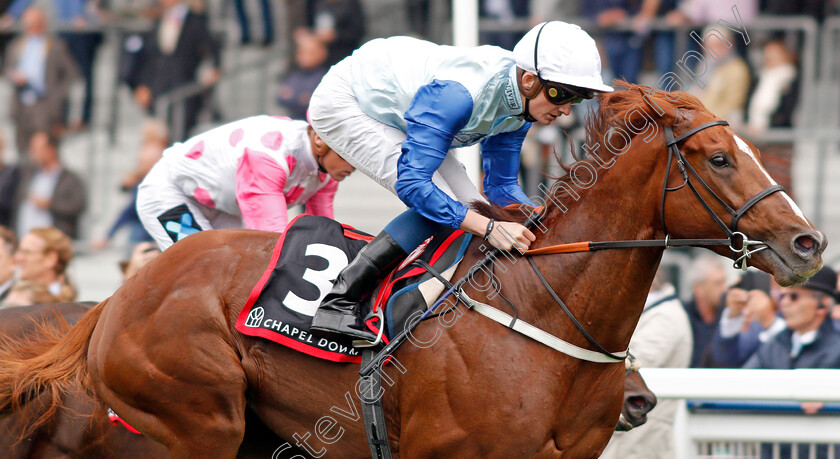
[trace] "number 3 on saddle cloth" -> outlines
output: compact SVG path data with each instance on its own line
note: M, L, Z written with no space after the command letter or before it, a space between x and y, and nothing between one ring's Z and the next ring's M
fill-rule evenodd
M243 334L265 338L307 354L335 362L361 363L361 352L352 346L352 338L335 339L309 334L309 326L317 308L340 272L373 237L351 227L324 217L301 215L294 219L277 241L269 265L253 289L237 320L235 328ZM385 318L383 340L386 344L390 337L400 332L413 313L424 310L439 297L444 288L443 284L414 261L420 259L432 266L434 270L449 279L463 256L472 236L459 230L444 230L425 242L391 273L362 305L365 322L374 333L379 333L381 316Z

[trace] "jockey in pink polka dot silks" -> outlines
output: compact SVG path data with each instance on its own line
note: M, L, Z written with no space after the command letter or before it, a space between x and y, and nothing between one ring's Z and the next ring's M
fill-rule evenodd
M328 147L306 122L271 116L255 116L221 126L169 147L138 188L137 212L145 228L163 250L184 237L202 230L225 228L246 228L277 232L284 231L288 222L287 207L304 204L307 213L332 218L334 196L339 182L355 170Z

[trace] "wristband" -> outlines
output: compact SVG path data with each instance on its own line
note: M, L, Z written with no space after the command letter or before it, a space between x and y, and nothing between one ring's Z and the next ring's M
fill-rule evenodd
M494 227L495 223L494 219L490 218L486 228L484 238L485 242L490 236Z

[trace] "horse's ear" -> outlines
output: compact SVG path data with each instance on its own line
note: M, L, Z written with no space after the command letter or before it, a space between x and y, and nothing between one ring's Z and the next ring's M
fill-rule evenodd
M656 91L652 90L647 92L641 87L636 87L640 93L642 100L648 109L652 118L656 119L665 125L673 125L677 116L675 108L669 101L667 96L660 91Z

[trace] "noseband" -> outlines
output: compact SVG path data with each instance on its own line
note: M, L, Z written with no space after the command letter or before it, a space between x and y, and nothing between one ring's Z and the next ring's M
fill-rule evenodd
M755 253L768 248L766 244L760 241L749 240L745 234L737 230L737 223L745 213L762 199L776 192L784 191L783 186L776 184L770 186L752 197L738 209L734 210L710 188L689 162L676 144L701 131L712 126L728 126L729 122L722 120L716 120L701 125L687 131L675 137L671 126L664 127L666 138L666 144L669 153L661 201L661 220L666 236L666 242L670 239L665 221L665 200L668 192L677 191L687 185L710 216L725 232L729 240L729 248L735 253L740 255L735 261L733 265L736 269L747 269L746 259ZM723 221L713 210L694 185L689 175L688 170L708 193L732 215L732 219L728 227ZM671 167L675 158L684 183L676 187L668 188Z

